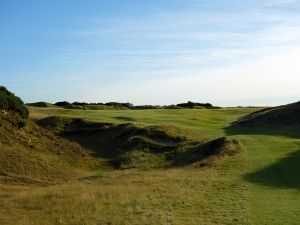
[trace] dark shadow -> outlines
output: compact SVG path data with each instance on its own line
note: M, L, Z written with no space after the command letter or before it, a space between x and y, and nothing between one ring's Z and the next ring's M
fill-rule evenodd
M113 118L118 120L130 122L134 122L136 120L130 117L118 116L115 117L113 117Z
M300 129L296 127L288 126L276 126L278 127L274 126L273 127L269 126L259 126L255 127L247 126L240 125L236 123L234 123L224 129L226 134L229 135L266 135L279 136L283 136L293 138L300 138Z
M251 182L274 187L281 188L295 188L300 190L300 149L298 151L290 154L286 157L273 164L261 169L261 170L251 173L245 175L244 178Z
M238 150L239 146L238 142L234 139L230 139L226 137L223 137L221 138L214 139L205 143L194 143L197 145L191 146L188 148L183 152L181 152L176 156L172 158L172 164L170 165L177 167L187 166L195 163L199 163L199 167L208 165L206 159L209 159L214 156L219 157L217 156L231 155L235 154Z
M300 138L300 102L291 104L277 107L267 108L262 109L251 113L240 118L225 129L226 133L230 135L244 134L251 135L269 135L284 136L294 138Z

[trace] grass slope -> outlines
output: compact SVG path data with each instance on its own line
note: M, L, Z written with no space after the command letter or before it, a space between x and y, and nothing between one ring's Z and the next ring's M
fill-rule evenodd
M120 124L93 122L88 121L78 118L74 119L64 117L52 116L36 121L39 125L51 130L67 139L78 143L82 146L90 151L94 157L102 158L107 160L107 165L119 168L158 168L189 165L204 165L202 161L206 160L206 164L213 163L212 158L229 154L233 154L238 151L238 142L229 138L218 138L211 141L209 135L204 135L196 131L171 125L154 125Z
M50 132L37 126L33 122L28 122L27 126L23 128L19 128L7 120L3 120L0 116L0 183L17 183L32 184L37 183L44 184L56 182L59 180L64 180L73 179L83 174L75 168L87 168L97 164L95 160L90 157L85 150L79 145L54 135Z
M241 118L233 124L232 128L236 131L241 132L250 133L252 130L252 133L271 134L275 134L288 135L292 137L300 137L300 101L295 103L281 106L270 108L263 109L245 116Z
M237 108L211 109L186 109L176 110L172 109L154 110L78 110L38 108L29 107L31 117L35 119L39 119L51 116L76 117L98 122L121 123L147 124L150 125L160 125L164 124L193 129L212 136L221 136L226 134L225 128L231 123L244 116L261 108Z

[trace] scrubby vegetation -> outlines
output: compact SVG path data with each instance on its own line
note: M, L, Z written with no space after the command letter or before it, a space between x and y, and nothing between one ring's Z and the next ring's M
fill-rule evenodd
M6 87L0 86L0 110L2 110L2 112L15 112L20 115L21 118L26 119L28 118L29 114L29 113L23 102L20 98L16 96L5 88Z
M29 111L28 110L21 99L9 91L4 87L0 85L0 114L1 118L9 121L20 127L23 127L26 123L26 121L29 115Z
M209 109L218 108L220 107L216 107L209 103L197 103L189 101L190 102L173 105L166 105L162 106L158 105L140 105L136 106L131 103L107 102L109 103L93 103L79 102L75 102L71 103L66 101L61 101L63 102L59 102L55 103L56 106L61 107L68 109L80 109L91 110L112 109L127 109L136 110L157 109L186 109L184 108L193 109L205 109L203 108Z
M25 105L29 106L38 107L47 108L51 108L56 107L56 106L50 103L46 102L36 102L34 103L28 103Z
M204 108L211 109L215 107L212 104L208 103L197 103L189 101L190 102L178 104L177 103L177 107L184 108Z

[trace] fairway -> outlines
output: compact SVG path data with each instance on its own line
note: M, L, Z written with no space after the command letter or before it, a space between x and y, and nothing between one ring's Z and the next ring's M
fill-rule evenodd
M192 129L213 135L225 135L225 128L242 116L260 109L261 108L227 108L214 110L202 109L191 109L175 110L171 109L155 110L77 110L67 109L45 108L40 108L30 107L31 118L38 119L55 115L55 116L74 117L83 118L92 121L102 122L125 123L152 124L163 124L174 125Z
M0 196L0 222L4 224L19 225L46 224L72 224L76 225L87 224L139 225L144 224L187 224L191 225L208 224L235 224L239 225L284 224L300 224L300 180L299 176L300 168L300 140L288 137L288 135L275 136L243 133L234 135L242 147L239 153L233 156L227 156L214 166L201 168L188 167L184 168L157 169L143 170L136 169L122 170L108 170L86 171L82 172L82 178L64 183L42 187L37 185L28 186L4 185L0 188L4 193ZM240 117L256 110L252 108L235 108L208 110L144 110L140 111L120 110L93 111L37 108L31 107L30 112L33 119L43 118L52 115L83 118L95 121L119 123L156 124L169 124L194 130L201 133L218 137L226 135L228 125Z

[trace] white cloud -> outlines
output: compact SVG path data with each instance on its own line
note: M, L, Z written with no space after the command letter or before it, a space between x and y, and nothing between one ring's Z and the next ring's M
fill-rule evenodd
M300 46L293 50L267 57L258 58L250 62L244 63L238 66L232 66L214 70L208 70L198 74L186 74L186 76L178 76L174 78L161 78L137 80L129 82L125 81L91 93L90 96L101 96L107 100L112 99L133 102L139 104L167 104L189 100L200 101L209 101L217 104L226 106L239 104L246 105L250 102L262 105L267 105L271 102L274 104L281 104L298 97L300 98L300 68L298 60L300 57ZM277 98L277 101L273 101Z
M73 100L92 101L128 101L140 104L167 104L189 100L202 101L210 101L216 104L225 105L231 104L232 99L236 99L235 106L240 99L241 104L252 102L259 104L273 103L273 99L289 99L300 96L300 74L298 62L300 55L300 13L290 7L298 4L298 0L269 0L235 1L228 3L230 7L225 7L208 11L198 9L204 2L199 0L176 0L195 4L194 9L176 11L166 10L143 17L126 17L86 20L83 26L70 32L68 38L72 39L70 46L65 46L56 54L55 59L62 64L68 62L74 68L61 72L61 76L49 77L48 85L52 84L58 90L57 94L64 95L62 86L64 82L71 82L72 86L69 93L83 98ZM227 6L227 0L215 0L215 5L219 2ZM81 90L87 93L83 97L74 91Z

